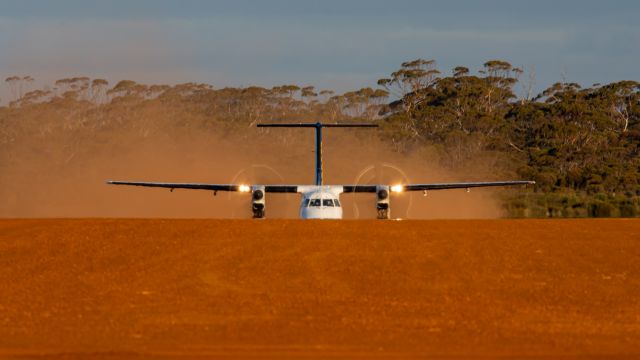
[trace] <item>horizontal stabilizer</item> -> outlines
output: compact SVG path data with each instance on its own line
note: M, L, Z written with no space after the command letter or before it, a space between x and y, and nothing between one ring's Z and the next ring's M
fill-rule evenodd
M257 124L257 127L305 127L309 128L328 127L370 127L368 128L378 127L377 124L352 123L354 124L344 123L340 124L338 123L273 123L271 124Z
M322 129L326 127L341 128L374 128L379 126L377 124L347 123L340 124L336 123L323 123L317 122L315 123L281 123L261 124L257 124L257 127L289 128L314 128L316 141L315 140L316 147L315 156L316 154L315 185L323 185L322 152Z

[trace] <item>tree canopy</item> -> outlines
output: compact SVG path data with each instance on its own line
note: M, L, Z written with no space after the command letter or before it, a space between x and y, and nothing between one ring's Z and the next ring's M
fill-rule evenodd
M458 66L447 73L439 71L434 60L417 59L401 63L400 68L378 82L379 88L364 88L339 94L329 89L317 89L313 86L289 84L274 87L216 88L207 84L147 85L124 79L111 86L108 80L74 77L57 80L54 85L32 90L34 79L30 76L9 76L5 81L13 97L8 106L0 107L0 144L5 150L0 155L1 162L11 161L11 146L20 138L67 136L71 150L79 137L103 136L116 126L145 136L161 129L161 122L169 122L198 130L241 133L260 121L365 121L381 124L379 134L392 150L400 153L428 149L437 153L442 166L454 169L465 169L481 163L494 174L537 181L533 190L508 192L503 204L511 216L638 216L640 212L640 83L629 80L588 87L573 83L557 82L536 96L518 95L515 89L525 71L502 60L489 60L474 74L468 67Z

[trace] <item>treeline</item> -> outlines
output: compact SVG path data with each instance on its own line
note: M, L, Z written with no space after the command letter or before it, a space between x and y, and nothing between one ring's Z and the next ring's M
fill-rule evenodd
M623 81L584 88L574 83L557 83L535 96L531 96L530 83L524 82L524 95L517 99L514 90L523 74L522 70L500 60L488 61L478 75L472 75L466 67L456 67L450 76L443 76L436 70L432 61L417 60L402 64L402 68L379 82L382 87L399 92L400 100L391 103L383 120L387 126L390 139L400 147L429 145L439 147L446 166L463 167L488 154L494 154L500 169L537 182L534 193L518 193L506 200L505 204L512 216L586 217L639 216L640 174L640 83L633 81Z
M488 61L476 75L464 67L456 67L449 75L439 72L434 61L420 59L405 63L387 78L378 80L378 89L366 88L341 94L308 86L286 85L269 88L256 87L215 89L208 84L146 85L127 80L111 85L107 80L78 77L58 80L52 87L32 90L33 79L29 76L13 76L5 79L13 98L8 106L0 107L0 167L20 159L16 145L23 139L61 139L66 144L57 158L63 162L114 134L123 132L143 137L164 133L169 125L173 131L213 131L241 137L251 132L258 121L366 121L379 123L382 129L378 133L394 151L401 153L427 150L438 155L441 166L457 170L476 169L479 163L490 170L496 178L511 177L536 180L537 184L530 190L505 192L504 206L511 216L539 217L640 216L640 111L639 84L632 80L583 88L573 83L557 83L539 94L532 94L532 76L504 61ZM469 180L478 180L470 171Z

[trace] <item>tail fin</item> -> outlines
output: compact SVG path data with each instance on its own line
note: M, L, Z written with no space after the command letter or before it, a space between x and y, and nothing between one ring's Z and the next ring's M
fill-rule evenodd
M257 124L257 127L285 127L287 128L292 127L311 128L315 128L316 142L316 168L315 181L316 185L323 185L322 162L322 128L327 127L367 127L365 128L379 127L375 124L325 124L318 122L315 123L287 123L265 124Z

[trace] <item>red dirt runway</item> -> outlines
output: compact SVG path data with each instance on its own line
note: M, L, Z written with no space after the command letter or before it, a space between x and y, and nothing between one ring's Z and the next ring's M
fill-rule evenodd
M496 220L456 221L138 220L0 220L0 356L60 358L198 358L202 357L275 358L395 358L418 357L441 358L640 358L640 220Z

